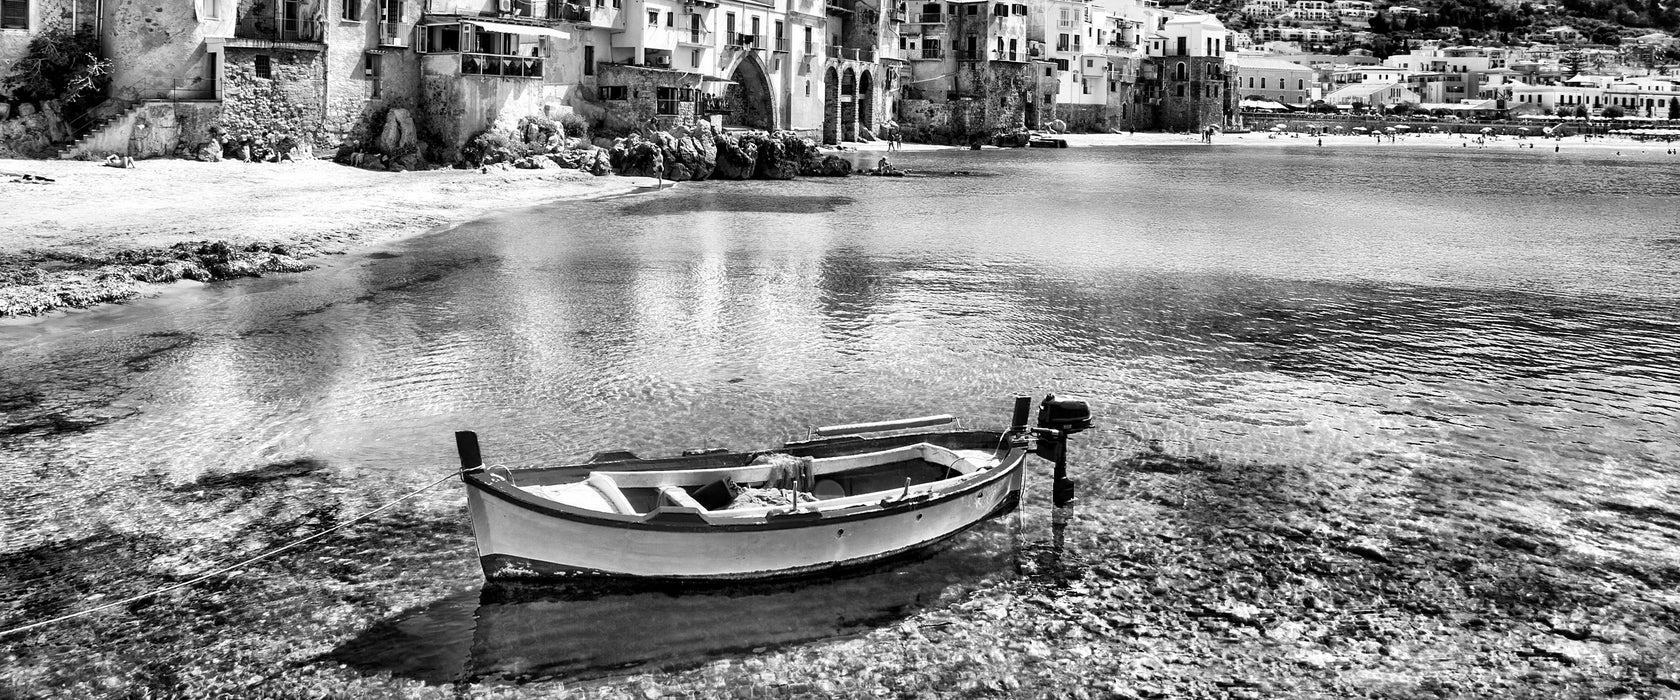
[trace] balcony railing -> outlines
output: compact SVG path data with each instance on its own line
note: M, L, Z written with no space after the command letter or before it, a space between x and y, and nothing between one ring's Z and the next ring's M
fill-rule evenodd
M737 33L730 33L727 43L731 46L759 49L763 48L762 43L763 39L760 35L747 34Z
M922 48L919 52L912 55L912 58L922 60L940 60L944 58L944 52L940 49L936 49Z
M592 19L591 8L574 3L551 0L547 5L547 18L560 21L586 23L590 23Z
M1025 62L1026 58L1022 52L1016 51L993 50L993 60L1016 62Z
M391 22L380 22L379 45L385 47L406 47L410 45L413 27L413 23Z
M287 42L322 42L321 25L312 19L282 19L270 16L246 16L239 21L235 29L235 38Z
M679 33L679 43L684 43L700 45L711 45L713 35L712 31L694 29L690 29Z
M696 100L696 108L699 113L704 114L727 113L731 111L725 98L720 96L702 95Z
M931 24L944 23L945 19L943 13L918 13L910 15L910 23L921 24Z
M523 78L543 78L543 63L542 58L472 53L461 53L460 58L460 74L465 75L475 75Z
M853 0L826 0L825 6L827 12L834 14L850 14L854 12L853 4Z
M957 60L962 61L977 61L984 60L986 56L985 52L977 50L972 51L966 50L959 50L957 53Z
M774 52L789 53L789 40L785 37L778 37L773 40L772 48Z
M828 57L838 59L870 62L874 62L876 59L875 51L871 49L861 49L832 46L827 46L826 51Z
M815 44L813 41L805 41L803 44L803 53L807 56L812 56L816 55Z

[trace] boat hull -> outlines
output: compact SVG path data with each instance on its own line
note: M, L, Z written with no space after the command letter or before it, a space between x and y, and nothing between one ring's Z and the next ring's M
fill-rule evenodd
M468 501L485 576L493 580L541 579L584 575L668 579L756 579L804 575L876 561L935 544L987 519L1014 509L1020 500L1025 458L1020 452L957 489L936 496L895 502L889 496L880 506L836 512L770 516L761 523L730 525L629 523L590 517L558 509L537 507L508 488L496 488L484 481L467 480Z

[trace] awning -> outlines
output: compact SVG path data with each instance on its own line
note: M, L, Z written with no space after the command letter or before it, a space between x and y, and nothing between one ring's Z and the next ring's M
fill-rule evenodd
M512 24L471 19L464 19L461 23L472 25L487 31L516 34L531 36L549 36L564 39L570 39L570 35L565 32L546 27Z
M734 81L723 78L708 75L702 77L702 82L732 84L738 84Z

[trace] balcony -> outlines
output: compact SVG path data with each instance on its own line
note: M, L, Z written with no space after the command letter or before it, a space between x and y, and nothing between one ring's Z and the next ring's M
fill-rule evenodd
M875 51L870 49L860 49L832 46L828 46L826 52L828 57L836 59L869 62L875 62L876 58Z
M323 39L320 24L311 19L284 19L271 16L245 16L236 24L234 37L225 44L232 47L255 48L298 48L320 50ZM291 46L276 46L284 43Z
M918 13L909 15L909 22L913 24L941 24L945 22L945 17L943 13Z
M753 49L763 49L763 37L759 35L747 34L733 32L728 35L728 45L732 47L739 47Z
M490 54L468 53L460 53L460 74L465 75L474 75L516 78L534 78L539 79L543 77L543 62L541 58Z
M944 50L935 48L923 48L918 52L914 52L910 55L912 60L941 60L945 57Z
M1023 52L1015 51L992 50L992 60L1015 62L1026 62L1027 59Z
M379 47L398 47L405 48L410 45L413 34L413 24L398 22L380 22Z
M825 5L826 12L829 14L844 15L849 15L854 13L853 0L826 0Z
M973 51L963 50L957 51L957 60L962 61L980 61L986 59L986 52L977 50Z
M568 2L562 2L551 0L547 5L547 18L553 20L578 23L591 23L592 17L591 8L581 5Z
M890 14L890 21L902 23L906 21L908 16L906 11L895 7Z
M789 53L790 40L785 37L776 37L772 43L772 51L780 53Z
M702 46L711 46L713 42L713 34L711 31L695 29L690 29L685 31L679 31L678 36L678 43L682 44Z

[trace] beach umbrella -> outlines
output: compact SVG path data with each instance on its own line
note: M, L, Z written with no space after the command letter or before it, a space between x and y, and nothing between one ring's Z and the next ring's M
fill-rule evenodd
M1485 127L1481 129L1481 133L1485 134L1492 133L1494 130L1490 127Z
M1364 127L1353 127L1352 131L1358 131L1362 132L1368 130Z
M1410 129L1409 125L1400 124L1390 128L1400 130L1406 130Z

